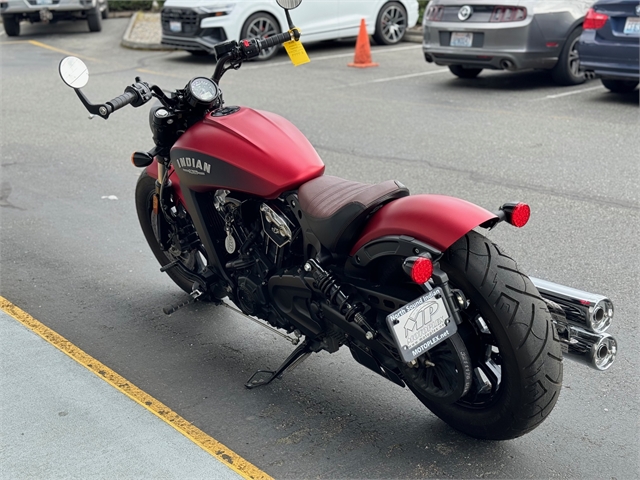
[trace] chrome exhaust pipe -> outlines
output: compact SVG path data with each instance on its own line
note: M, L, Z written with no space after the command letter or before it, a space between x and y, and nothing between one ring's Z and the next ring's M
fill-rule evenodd
M563 356L568 359L579 362L599 371L605 371L614 363L617 352L617 342L611 335L604 333L600 334L588 331L570 324L563 324L559 322L554 322L559 334L563 352Z
M604 296L587 292L533 277L529 277L543 298L559 304L562 308L567 322L594 333L603 333L610 327L614 312L613 304L610 299Z

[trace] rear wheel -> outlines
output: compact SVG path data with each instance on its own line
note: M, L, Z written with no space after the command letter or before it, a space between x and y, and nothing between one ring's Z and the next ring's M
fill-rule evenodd
M172 226L169 227L169 236L171 240L171 246L167 252L162 249L156 237L156 231L158 231L159 214L154 213L153 204L153 199L155 192L155 179L149 176L145 171L140 176L137 183L135 196L137 213L143 233L152 251L160 265L164 266L178 259L183 268L197 274L201 273L206 265L206 259L203 254L201 245L184 249L180 247L180 229ZM193 283L179 268L172 268L166 272L172 280L181 288L188 293L192 293ZM176 209L173 220L179 225L186 222L191 222L189 218L180 218Z
M2 18L3 22L3 26L7 36L19 36L20 32L20 20L16 17L12 15L3 15Z
M404 38L408 25L408 19L406 10L403 5L397 2L391 2L384 5L378 14L376 22L375 31L373 37L377 44L382 45L393 45L398 43Z
M463 380L455 363L453 353L448 343L441 343L418 359L418 364L415 368L404 367L403 374L410 388L429 409L452 427L471 436L482 439L503 440L518 437L532 430L548 417L560 394L562 378L562 355L556 331L544 302L527 276L520 272L515 262L484 237L472 231L449 248L440 263L442 269L448 274L451 287L461 289L470 304L462 313L463 322L458 328L458 332L466 347L471 363L472 381L467 393L453 403L447 399Z
M612 92L617 93L628 93L634 91L638 85L638 81L610 79L602 78L601 81L604 86Z
M570 34L565 43L560 55L557 63L551 72L553 80L560 85L568 86L581 84L585 82L586 78L585 73L580 71L580 63L579 54L577 46L582 30L581 28L577 28Z
M455 75L460 78L469 79L475 78L481 73L482 69L480 68L466 68L460 65L450 65L449 68L451 72Z
M267 38L276 34L280 33L280 28L278 22L272 15L262 12L251 15L242 27L241 38ZM260 51L259 56L254 58L261 61L267 60L275 56L278 52L278 45L270 48Z
M105 1L104 5L104 9L101 12L101 19L105 20L108 19L109 13L109 8L108 1Z

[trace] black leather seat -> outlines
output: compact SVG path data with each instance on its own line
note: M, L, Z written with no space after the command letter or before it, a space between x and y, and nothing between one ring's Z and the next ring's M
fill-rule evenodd
M409 191L402 183L392 180L374 185L355 182L332 176L321 176L304 184L299 188L298 195L300 208L304 213L311 229L321 243L332 251L338 253L344 253L357 240L355 236L363 227L368 216L381 206L389 201L409 195Z

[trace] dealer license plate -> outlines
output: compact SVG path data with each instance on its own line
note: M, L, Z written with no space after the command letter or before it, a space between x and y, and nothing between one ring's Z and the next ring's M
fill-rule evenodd
M640 17L628 17L626 21L623 33L633 35L640 35Z
M454 334L457 330L456 323L450 317L441 289L437 288L407 304L398 310L390 314L386 318L389 329L393 335L400 353L405 362L411 361Z
M469 32L452 32L450 40L450 46L461 47L471 47L473 39L473 33Z
M170 21L169 23L169 27L171 32L181 32L181 22L179 21Z

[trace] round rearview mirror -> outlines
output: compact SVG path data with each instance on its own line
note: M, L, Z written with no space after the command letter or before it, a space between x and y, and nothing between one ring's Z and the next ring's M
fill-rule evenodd
M302 0L276 0L279 6L286 10L291 10L297 8L302 2Z
M83 61L76 57L70 56L63 58L59 65L59 73L63 81L69 86L75 89L83 88L88 83L89 75L87 67Z

